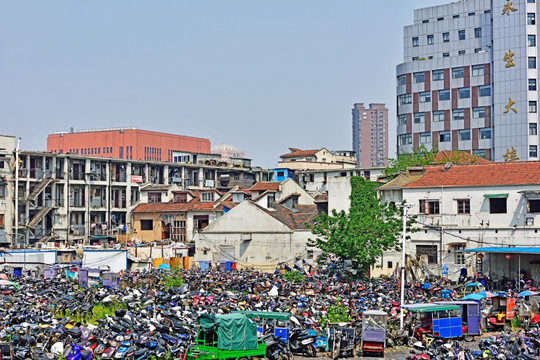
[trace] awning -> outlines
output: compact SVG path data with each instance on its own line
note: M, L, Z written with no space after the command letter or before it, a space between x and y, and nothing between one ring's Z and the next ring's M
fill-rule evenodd
M467 244L467 242L465 241L453 241L455 242L451 242L447 243L447 246L462 246Z
M508 253L513 254L511 253L522 254L540 254L540 247L485 247L487 248L482 248L464 249L460 251L467 252L474 252L495 253Z
M523 195L525 198L530 199L540 199L540 191L536 190L526 190L524 191L519 191L519 193Z
M403 308L406 308L408 311L413 312L431 312L440 311L451 310L460 309L460 305L441 305L429 304L425 304L425 306L421 306L408 308L404 304Z
M497 194L484 194L484 197L489 198L508 198L509 193L501 193Z

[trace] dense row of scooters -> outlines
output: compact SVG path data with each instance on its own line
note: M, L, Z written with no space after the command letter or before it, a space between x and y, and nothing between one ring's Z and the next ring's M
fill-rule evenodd
M19 289L9 286L0 289L0 356L16 359L48 359L62 357L70 360L111 359L182 358L196 336L196 318L203 313L226 313L237 310L261 310L293 312L296 325L292 327L288 345L278 341L270 334L265 337L269 349L269 357L278 359L284 352L313 357L326 345L323 338L306 328L317 329L319 321L328 307L340 301L346 304L352 300L356 310L377 308L389 312L396 309L397 288L395 280L388 279L349 283L329 274L317 273L302 283L287 282L279 272L272 274L236 271L231 273L187 271L182 274L185 284L180 287L166 290L162 281L163 271L154 271L147 273L126 273L119 281L127 287L112 289L81 287L63 279L24 279ZM91 325L87 321L96 306L106 307L111 304L121 304L122 308ZM407 297L410 301L432 297L436 292L423 290L409 284ZM278 296L268 295L273 288L279 291Z

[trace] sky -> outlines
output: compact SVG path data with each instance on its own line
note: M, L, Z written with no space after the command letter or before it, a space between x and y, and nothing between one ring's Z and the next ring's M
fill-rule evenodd
M278 0L268 1L246 0L121 0L111 1L33 0L35 1L0 1L0 134L21 136L21 150L46 150L46 135L58 131L133 126L142 129L208 138L212 144L232 143L257 165L267 168L274 167L282 154L289 152L288 148L345 150L352 149L352 125L351 110L354 103L386 103L390 111L390 154L395 154L395 66L403 60L403 26L413 23L413 9L446 3L450 0L337 0Z

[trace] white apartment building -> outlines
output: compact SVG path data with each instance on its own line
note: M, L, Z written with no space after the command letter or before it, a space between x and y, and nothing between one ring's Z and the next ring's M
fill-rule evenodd
M465 0L449 4L414 10L414 24L404 27L404 60L397 67L397 122L398 152L408 152L423 143L428 149L435 145L441 150L461 150L496 161L502 161L508 149L515 147L520 160L538 160L538 100L537 41L538 31L536 21L538 4L533 0Z
M426 268L435 275L441 275L441 265L446 264L449 268L449 276L454 280L458 279L460 269L464 267L468 269L470 275L477 271L475 253L464 253L459 250L482 248L539 247L540 213L540 162L517 162L513 163L500 163L441 166L429 166L409 169L407 174L403 174L378 189L383 201L400 204L404 199L409 206L408 215L417 217L415 226L419 231L409 233L410 239L406 244L406 253L412 257L425 255L427 261ZM516 276L519 260L521 268L529 272L540 274L540 264L534 255L522 255L520 261L516 255L509 260L502 254L486 254L483 260L483 272L488 272L495 278L507 277L510 268L510 276ZM400 251L390 253L386 253L377 272L384 274L393 273L401 261Z

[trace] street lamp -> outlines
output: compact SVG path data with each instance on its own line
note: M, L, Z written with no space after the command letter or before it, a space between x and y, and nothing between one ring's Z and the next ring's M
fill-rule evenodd
M403 212L403 216L402 223L403 221L402 238L402 259L401 282L401 295L400 318L400 330L403 331L404 325L404 309L403 307L405 303L404 299L405 289L405 268L406 254L405 250L406 240L407 213L408 205L402 204Z

